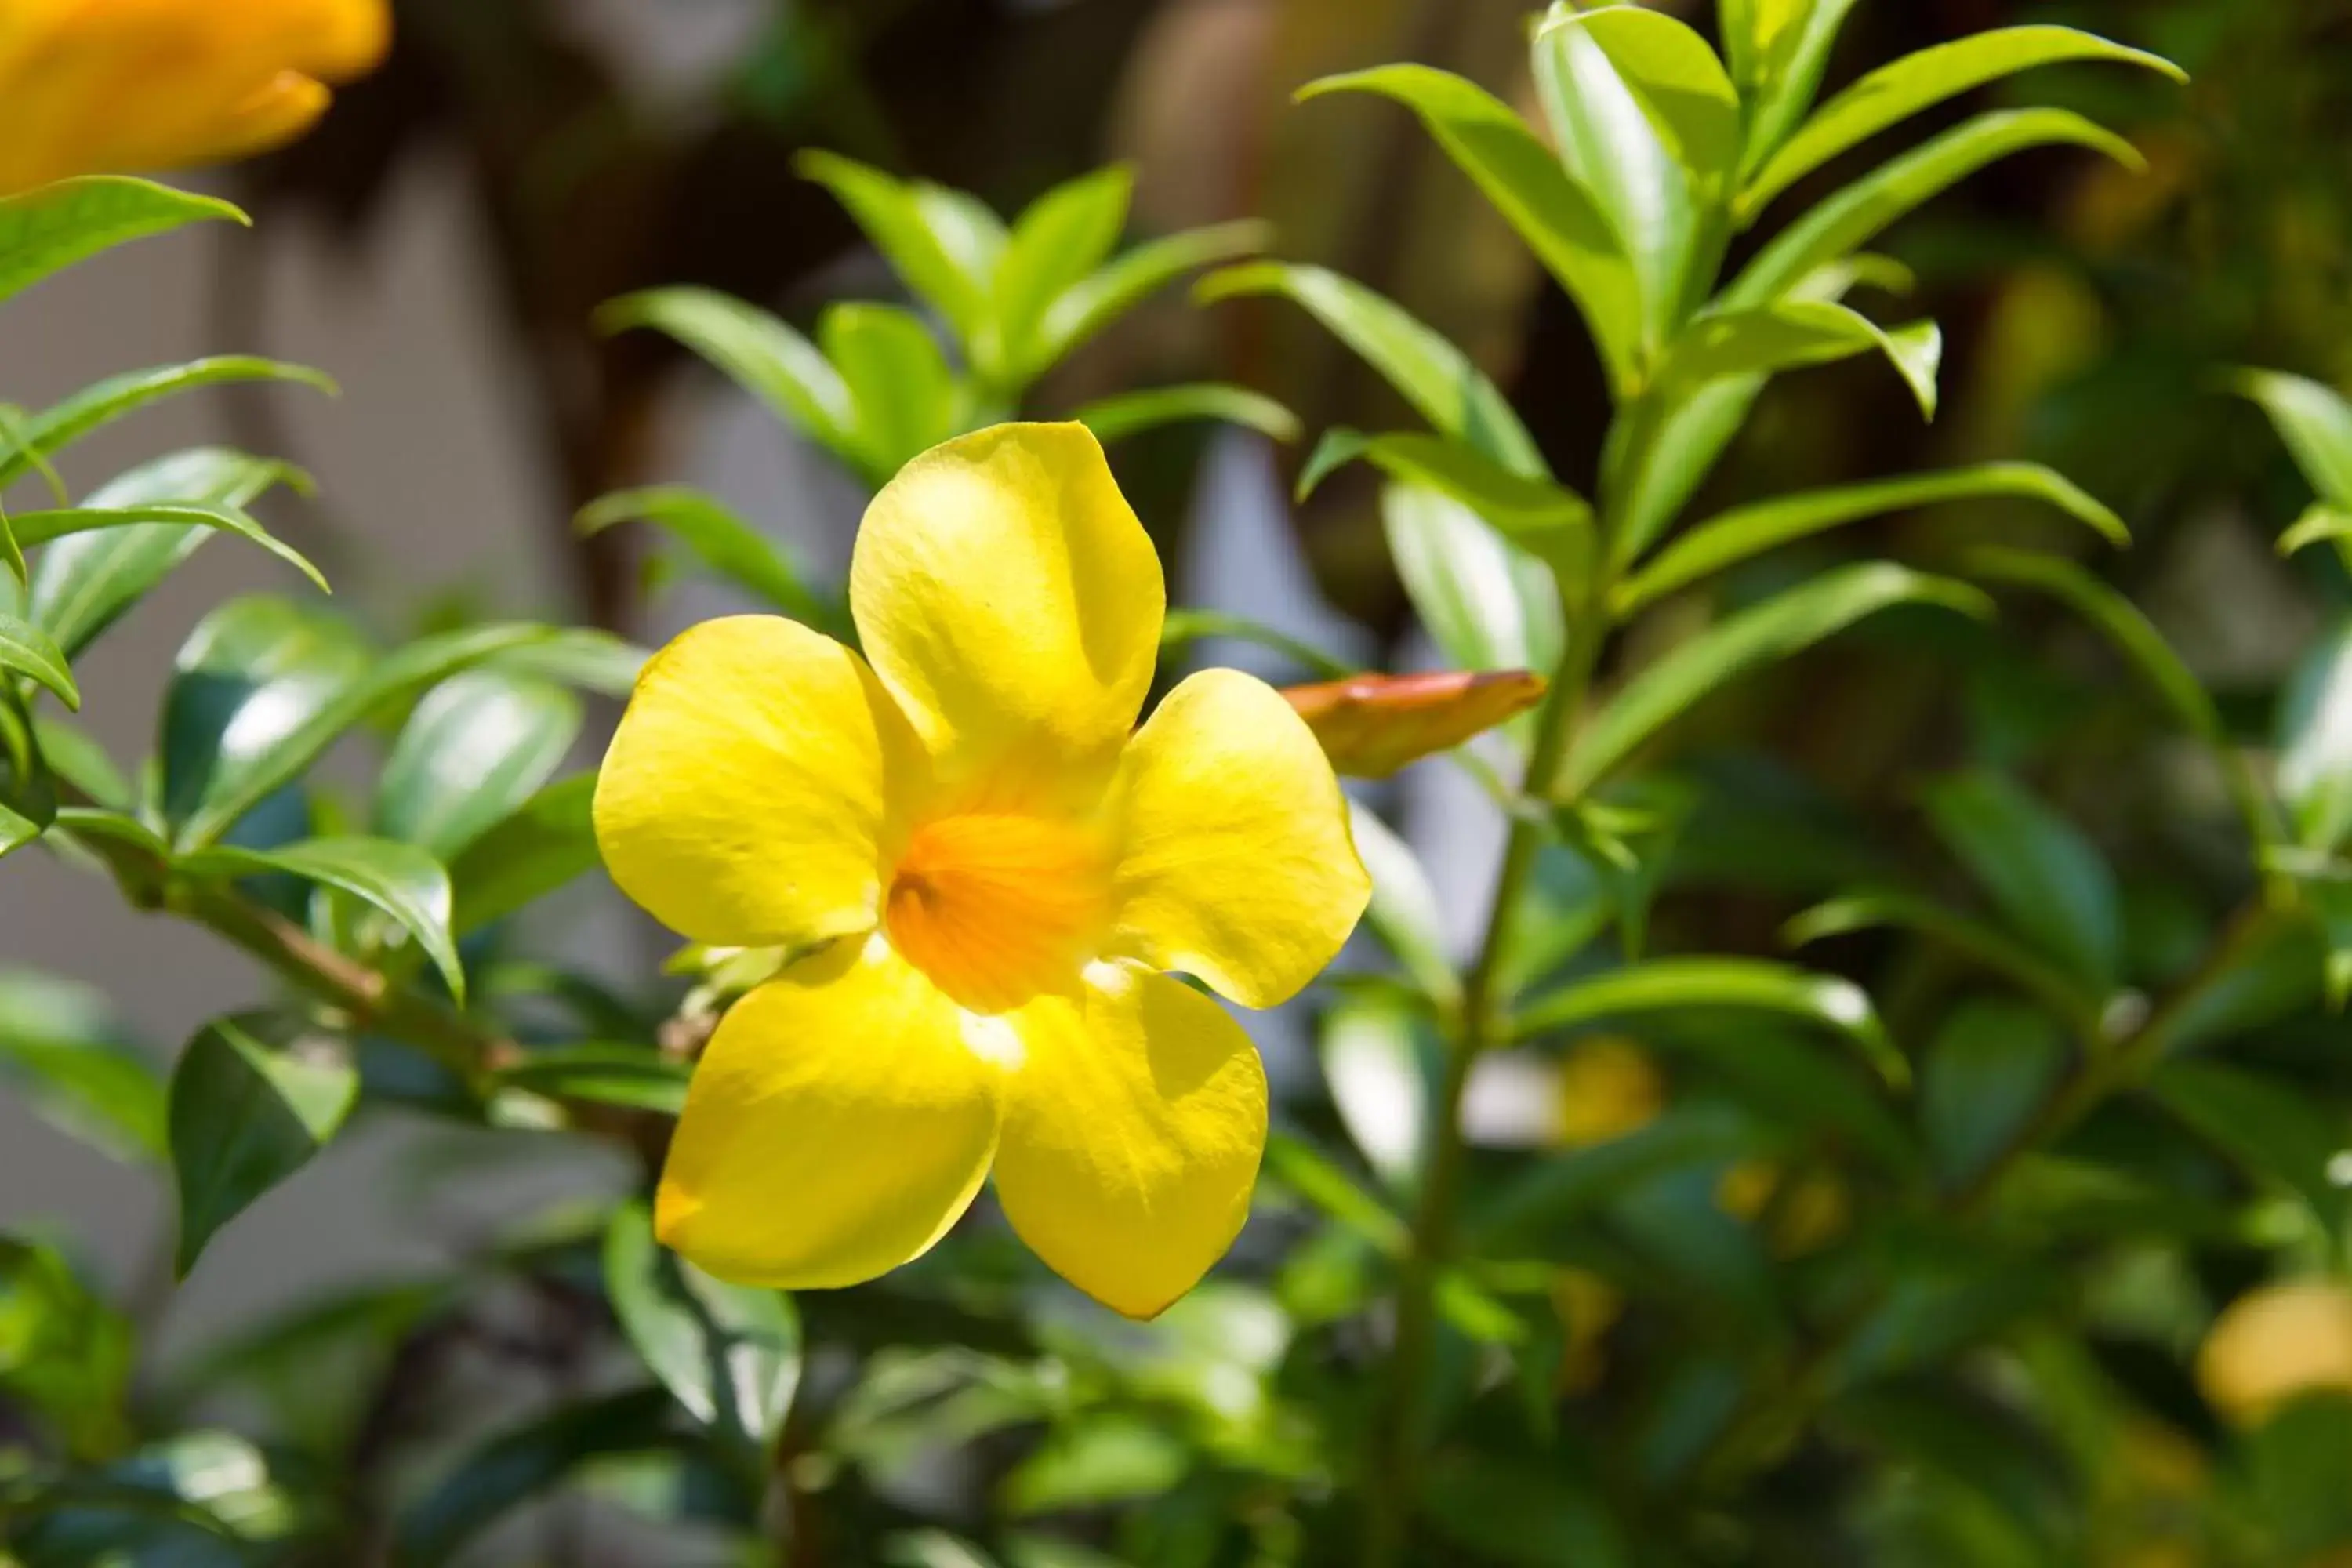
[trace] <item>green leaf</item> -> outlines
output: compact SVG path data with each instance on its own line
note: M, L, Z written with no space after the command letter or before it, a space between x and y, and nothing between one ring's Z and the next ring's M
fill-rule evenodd
M2009 1152L2057 1084L2069 1058L2065 1041L2045 1015L2015 1003L1969 1000L1952 1012L1923 1056L1918 1106L1922 1128L1943 1183L1951 1190L1964 1189Z
M1296 416L1277 401L1250 389L1226 384L1192 384L1147 389L1109 396L1087 404L1071 416L1087 426L1106 445L1140 432L1182 421L1221 421L1255 431L1276 442L1297 441L1302 430Z
M1692 276L1715 229L1715 210L1739 153L1740 110L1737 93L1712 49L1687 26L1662 13L1623 5L1584 11L1556 3L1535 34L1532 57L1539 100L1568 172L1605 211L1639 275L1648 346L1667 341L1703 281Z
M2335 507L2352 509L2352 403L2330 387L2306 378L2273 372L2247 370L2235 378L2236 390L2261 405L2317 494Z
M2260 1180L2272 1181L2301 1196L2325 1226L2334 1228L2345 1211L2348 1194L2329 1174L2346 1142L2340 1114L2303 1089L2239 1068L2204 1060L2173 1060L2159 1065L2145 1082L2146 1091L2173 1116Z
M596 776L590 773L551 784L513 813L473 840L450 864L454 900L451 926L459 938L562 889L599 864L591 813Z
M263 1041L273 1021L265 1015L217 1020L199 1031L184 1050L171 1080L169 1113L171 1152L177 1181L180 1227L175 1268L184 1279L215 1233L267 1192L299 1170L337 1133L358 1098L359 1073L336 1042L321 1038L299 1038L283 1049Z
M333 379L308 367L253 356L231 355L203 358L189 362L119 374L96 382L21 422L14 449L0 456L0 485L7 484L89 433L151 404L188 390L222 384L271 381L301 384L332 395L339 391Z
M1467 669L1549 669L1557 664L1565 637L1559 587L1548 567L1506 542L1466 507L1431 489L1391 481L1381 489L1381 515L1391 554L1416 613L1450 665Z
M889 480L907 461L957 434L962 422L965 395L930 329L914 313L897 306L848 301L829 307L818 321L819 343L849 388L854 415L850 434L862 474L877 488Z
M2095 1034L2100 1028L2105 995L2001 929L1949 910L1928 900L1899 891L1869 891L1839 897L1801 912L1783 927L1783 941L1800 947L1849 932L1879 928L1896 928L1913 931L2004 977L2064 1018L2081 1034Z
M214 535L215 525L153 523L89 532L60 540L45 551L36 565L26 600L29 618L47 631L70 659ZM171 504L241 510L278 483L306 487L308 479L286 464L222 448L195 448L159 458L122 474L87 498L83 510L100 511Z
M1170 608L1163 622L1160 645L1163 658L1175 658L1201 640L1214 638L1237 640L1265 647L1292 660L1302 668L1327 681L1343 679L1360 672L1360 668L1337 658L1297 638L1245 617L1221 612L1178 606Z
M125 1039L104 996L93 990L35 971L0 971L0 1083L26 1108L58 1129L126 1163L163 1162L166 1149L163 1082L147 1056Z
M2333 629L2298 668L2282 692L2278 715L2276 788L2294 822L2299 843L2332 851L2352 832L2352 625Z
M1360 457L1393 479L1423 487L1465 507L1516 545L1544 561L1570 580L1588 571L1593 512L1583 498L1547 479L1524 476L1507 468L1470 447L1439 437L1412 432L1367 436L1342 427L1328 431L1300 476L1298 496L1301 500L1334 468Z
M2044 65L2075 60L2110 60L2137 64L2185 83L2186 72L2160 57L2062 26L2023 26L1990 30L1913 53L1867 74L1825 104L1768 160L1739 196L1738 212L1744 217L1754 215L1787 187L1832 158L1924 109L2011 74Z
M578 513L574 524L583 538L631 519L648 521L676 539L708 567L789 616L813 626L826 626L835 620L808 584L807 574L784 547L769 539L721 501L692 487L669 485L615 492L593 502Z
M118 811L131 810L132 800L131 787L103 746L91 737L53 715L44 712L34 717L33 728L38 749L54 774L100 806Z
M652 657L650 650L597 627L509 627L518 635L513 643L483 656L478 663L511 674L532 677L609 698L625 700L632 694L645 666Z
M809 150L794 159L796 171L830 190L910 289L940 313L980 361L992 358L995 351L979 353L992 337L991 312L992 280L1007 242L1002 225L977 204L924 182L902 182L874 168L833 153Z
M61 1432L74 1457L87 1461L110 1457L129 1439L122 1406L135 1353L131 1325L82 1282L62 1256L50 1247L0 1235L0 1389L15 1405L45 1417Z
M682 1113L692 1065L646 1046L591 1043L537 1048L499 1072L497 1085L563 1102L582 1102L646 1111L674 1118Z
M1741 163L1743 174L1755 169L1782 142L1813 100L1839 31L1856 0L1727 0L1722 12L1722 27L1740 97L1748 107L1747 135Z
M1675 402L1713 382L1831 363L1877 349L1902 375L1926 418L1933 418L1937 404L1937 376L1942 348L1940 332L1933 321L1918 321L1890 330L1882 328L1844 305L1817 300L1776 300L1760 306L1701 316L1680 338L1659 372L1657 395Z
M667 1392L648 1387L571 1404L498 1435L452 1463L442 1479L404 1514L396 1526L394 1563L401 1568L436 1568L452 1562L474 1538L515 1509L572 1478L593 1461L615 1456L665 1451L677 1446L668 1423L673 1403Z
M405 930L431 960L460 1004L465 996L464 974L451 932L452 896L449 874L436 858L417 846L379 838L316 838L265 850L219 845L181 856L173 865L178 875L201 880L233 879L281 872L337 889L377 909Z
M1971 120L1860 178L1809 211L1754 258L1721 299L1725 309L1748 308L1784 296L1818 269L1861 247L1879 232L1962 178L1996 161L2029 148L2059 143L2080 145L2104 153L2129 167L2138 168L2144 161L2129 142L2073 111L2050 109L1991 111Z
M114 246L199 221L226 220L247 226L250 221L234 205L138 179L112 176L89 176L57 182L0 200L0 300L16 295L41 279Z
M458 674L431 689L418 704L392 749L379 783L375 824L381 836L414 844L446 862L529 800L560 766L578 734L583 715L578 700L562 687L492 669L478 669Z
M566 636L553 628L527 625L485 626L428 637L381 656L340 622L285 601L257 597L231 601L205 618L184 647L164 710L163 807L180 849L210 845L261 800L298 778L343 732L378 711L471 667L508 656L563 647Z
M1696 702L1754 666L1780 659L1887 607L1905 603L1939 605L1971 616L1990 614L1982 594L1962 584L1881 562L1840 568L1732 616L1682 645L1634 677L1585 727L1568 759L1559 790L1559 799L1575 800L1628 760L1634 751Z
M2352 539L2352 512L2326 501L2314 501L2280 537L2275 545L2280 555L2290 556L2313 544L2320 542L2336 542L2341 551L2345 541Z
M1418 1012L1391 998L1360 994L1341 999L1323 1017L1318 1051L1333 1108L1367 1163L1396 1190L1410 1191L1418 1178L1425 1152L1435 1091L1432 1072L1435 1053Z
M1434 429L1477 450L1515 473L1538 477L1548 473L1534 440L1498 388L1454 344L1378 293L1326 268L1265 260L1225 268L1204 279L1195 291L1203 302L1253 295L1278 294L1305 309L1382 375Z
M1412 110L1449 157L1467 174L1575 300L1616 385L1630 385L1641 363L1642 289L1626 243L1592 193L1570 174L1510 108L1476 85L1453 73L1417 64L1398 64L1321 79L1298 91L1299 102L1346 90L1387 96Z
M595 317L599 330L611 334L638 327L660 331L696 353L769 406L782 420L841 456L854 455L856 412L848 384L813 342L769 311L709 289L683 287L652 289L623 297L602 307Z
M1570 1031L1609 1019L1662 1011L1725 1008L1772 1013L1825 1028L1859 1047L1863 1056L1889 1085L1907 1084L1908 1066L1884 1030L1866 995L1851 983L1766 961L1732 958L1662 958L1632 964L1569 984L1527 1003L1512 1019L1512 1037L1524 1040Z
M1987 893L2013 929L2103 992L2117 983L2122 937L2120 908L2112 872L2097 849L2080 831L2003 774L1973 769L1936 781L1925 794L1926 811L1939 837Z
M20 512L12 519L19 541L31 547L68 536L146 524L166 524L232 533L251 542L294 567L323 592L331 592L326 578L305 556L268 531L262 524L236 506L206 502L76 508Z
M651 1214L640 1201L617 1208L605 1235L603 1257L606 1290L621 1326L646 1365L693 1418L764 1451L783 1424L800 1377L802 1351L798 1321L790 1300L777 1290L727 1284L677 1258L656 1242Z
M1134 181L1133 169L1118 163L1056 185L1041 196L1016 218L993 277L991 301L1011 382L1022 385L1050 366L1051 336L1042 331L1052 305L1098 268L1113 252L1127 220Z
M9 670L26 677L56 694L69 709L78 710L81 701L65 657L53 639L37 626L0 612L0 670Z
M1446 943L1442 911L1433 885L1413 849L1373 812L1351 798L1349 802L1353 837L1373 887L1364 920L1423 994L1444 1005L1460 994L1460 981Z
M2118 547L2128 545L2129 536L2119 517L2052 468L2030 463L1989 463L1962 468L1785 495L1736 509L1693 526L1633 576L1622 582L1612 595L1612 608L1622 619L1673 592L1771 549L1854 521L1895 511L1956 500L2007 498L2042 500L2095 531Z
M1178 233L1141 244L1069 288L1049 306L1039 326L1034 364L1041 368L1055 363L1152 295L1195 269L1260 252L1269 241L1270 226L1256 220L1245 220Z

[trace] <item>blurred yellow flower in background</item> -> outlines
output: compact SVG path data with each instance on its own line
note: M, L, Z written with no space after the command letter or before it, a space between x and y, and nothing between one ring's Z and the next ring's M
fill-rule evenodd
M2352 1396L2352 1289L2335 1282L2313 1280L2259 1288L2234 1300L2217 1319L2197 1357L2196 1378L2209 1403L2220 1413L2242 1426L2255 1426L2299 1395L2330 1391Z
M688 630L646 665L599 776L594 823L605 861L624 891L689 939L805 954L724 1015L696 1074L656 1198L663 1241L715 1275L782 1289L849 1286L920 1257L955 1223L990 1173L1015 1232L1065 1278L1121 1313L1150 1317L1190 1289L1239 1233L1264 1148L1267 1086L1252 1042L1216 1002L1163 971L1181 971L1244 1006L1269 1007L1297 993L1338 953L1370 899L1335 775L1307 726L1270 686L1229 669L1191 676L1133 730L1158 662L1165 590L1154 550L1083 426L1008 425L950 442L911 462L872 502L855 545L849 595L866 657L794 622L767 616L717 620Z
M0 0L0 195L76 174L153 170L228 159L268 150L301 133L322 113L331 97L327 85L362 74L381 59L390 41L387 0Z

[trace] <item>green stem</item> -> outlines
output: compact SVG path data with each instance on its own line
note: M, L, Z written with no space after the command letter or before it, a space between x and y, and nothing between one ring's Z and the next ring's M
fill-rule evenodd
M1465 980L1434 1117L1433 1147L1402 1263L1395 1338L1375 1427L1363 1561L1368 1568L1392 1568L1403 1562L1414 1500L1420 1488L1422 1400L1434 1340L1436 1290L1453 1243L1453 1223L1467 1151L1460 1118L1473 1063L1497 1038L1499 976L1509 953L1522 898L1542 845L1543 830L1526 814L1514 816L1482 944ZM1569 606L1568 642L1541 709L1522 792L1528 800L1549 800L1562 769L1606 635L1607 573L1596 572L1580 604Z

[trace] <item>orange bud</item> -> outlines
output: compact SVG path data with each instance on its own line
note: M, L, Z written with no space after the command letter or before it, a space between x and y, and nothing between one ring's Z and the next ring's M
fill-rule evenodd
M1538 704L1549 684L1541 676L1523 670L1483 672L1454 671L1398 676L1364 674L1336 681L1286 689L1283 693L1318 737L1338 773L1353 776L1385 779L1410 763L1459 745Z

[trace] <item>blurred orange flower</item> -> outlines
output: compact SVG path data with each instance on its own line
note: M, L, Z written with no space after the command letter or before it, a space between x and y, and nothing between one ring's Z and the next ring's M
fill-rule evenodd
M317 119L330 100L328 83L348 80L374 67L389 46L390 18L386 0L0 0L0 195L81 174L148 170L218 161L264 151L296 137Z

